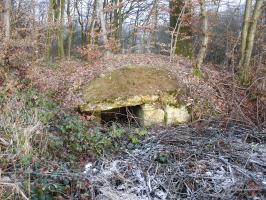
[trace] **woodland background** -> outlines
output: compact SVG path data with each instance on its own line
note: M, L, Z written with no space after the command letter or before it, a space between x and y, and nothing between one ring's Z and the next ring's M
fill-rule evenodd
M238 144L238 138L223 139L216 135L218 144L207 144L211 148L223 148L228 143L235 148L226 151L238 167L238 171L262 172L264 168L255 167L247 168L247 161L242 157L238 160L242 152L248 158L252 152L261 151L255 149L252 142L259 146L265 143L266 107L266 0L249 0L243 1L221 0L88 0L0 0L0 7L0 142L0 199L93 199L97 192L91 180L84 178L82 172L87 162L96 162L119 152L124 148L138 147L151 133L159 130L144 130L140 128L123 127L117 123L107 127L95 125L91 120L92 116L81 115L77 110L80 99L79 91L85 82L104 72L129 64L167 66L177 72L179 78L184 80L192 97L190 103L192 114L192 119L188 133L192 129L201 134L217 120L219 124L218 132L230 124L240 124L246 128L238 128L243 134L243 144ZM191 173L172 190L181 192L174 197L193 198L205 198L203 193L220 198L240 198L263 197L264 188L255 181L241 179L238 186L226 196L224 192L209 188L197 177L191 180ZM194 168L187 162L191 155L186 153L182 163L189 169ZM217 161L231 172L228 162L218 157ZM246 145L246 153L233 145ZM187 152L189 148L184 145L183 150ZM164 134L172 132L165 128ZM197 163L197 158L190 162ZM173 137L177 140L180 135Z

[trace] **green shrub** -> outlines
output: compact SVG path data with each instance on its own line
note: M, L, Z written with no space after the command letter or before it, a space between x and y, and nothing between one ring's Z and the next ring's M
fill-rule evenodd
M13 156L1 159L1 170L4 172L12 166L14 171L18 171L21 173L16 178L22 185L23 191L31 191L30 199L52 199L64 197L69 187L79 187L75 178L66 177L59 173L69 171L80 167L82 158L88 159L90 155L99 155L117 151L129 144L134 147L140 144L142 139L147 133L144 129L123 127L122 125L114 123L109 127L92 127L90 122L81 119L79 114L75 114L65 111L47 94L41 94L37 91L31 88L25 88L8 95L3 92L0 92L1 113L0 118L0 125L1 137L7 141L12 141L12 144L1 148L1 152ZM45 167L50 168L48 175L41 172ZM9 195L9 190L4 192L4 196ZM62 163L68 164L61 168Z
M86 153L90 148L90 143L89 145L90 139L88 128L89 128L87 122L83 121L77 116L69 114L63 113L59 118L54 125L59 132L59 136L58 140L61 140L62 143L59 144L63 145L60 147L68 150L66 151L73 156L68 158L74 159L78 157L81 153ZM56 149L58 149L58 143L54 143L50 145L56 145Z

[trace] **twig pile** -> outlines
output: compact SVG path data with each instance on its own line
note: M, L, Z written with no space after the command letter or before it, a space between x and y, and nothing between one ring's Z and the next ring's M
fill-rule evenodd
M251 129L241 126L231 125L228 129L223 129L215 123L211 126L204 128L185 126L163 129L159 128L151 130L152 135L143 141L142 145L130 152L126 150L122 153L113 157L106 158L99 161L86 169L86 176L91 181L93 188L91 192L96 199L133 199L131 200L160 199L266 199L266 137L265 132Z

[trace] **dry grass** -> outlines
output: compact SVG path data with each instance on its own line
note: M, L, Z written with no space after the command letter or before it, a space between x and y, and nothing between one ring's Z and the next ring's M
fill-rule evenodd
M46 127L40 120L40 108L31 108L27 105L30 103L26 94L22 94L18 92L22 86L15 77L7 77L4 85L0 86L1 91L0 98L1 102L0 107L0 158L0 191L0 199L22 199L26 200L30 194L30 181L26 186L22 184L24 178L25 167L29 169L32 164L32 161L42 155L42 153L46 151L47 147L48 137Z

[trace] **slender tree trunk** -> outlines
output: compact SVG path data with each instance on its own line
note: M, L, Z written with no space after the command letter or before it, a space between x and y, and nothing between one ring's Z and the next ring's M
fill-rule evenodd
M4 12L3 16L4 30L5 35L4 36L5 40L9 40L10 38L10 32L11 34L10 25L10 17L11 1L9 0L4 0Z
M243 26L241 36L241 55L240 66L242 66L244 61L244 53L246 48L246 44L248 32L250 21L251 23L252 7L252 0L246 0L246 2L244 16Z
M183 18L182 18L185 11L187 4L186 6L186 2L183 6L183 7L180 13L179 12L179 16L177 17L175 26L172 31L171 35L170 52L170 58L171 60L173 56L176 52L178 38L182 24L183 24Z
M123 25L122 12L122 8L121 4L123 1L124 0L119 0L120 8L119 6L118 13L118 24L117 37L119 40L122 46L122 31Z
M52 44L53 40L52 37L52 33L54 32L49 26L52 25L56 24L57 26L56 30L57 46L58 57L61 58L65 57L64 56L64 14L65 4L65 0L50 0L49 3L48 16L48 30L46 38L47 54L47 58L49 59L51 58L52 48Z
M201 67L203 63L206 53L209 38L208 33L208 22L207 13L206 9L205 0L199 0L200 5L200 9L202 21L203 23L203 34L202 45L200 49L196 59L196 63L195 68L199 70L201 70Z
M48 23L46 39L46 48L47 60L50 60L51 59L52 49L52 29L51 31L50 25L52 25L54 21L54 17L53 4L53 0L51 0L49 1L48 16Z
M154 21L154 28L155 30L153 34L153 38L155 50L156 50L157 46L157 42L158 38L157 37L158 21L158 13L159 15L158 10L158 8L159 0L155 0L155 6Z
M113 20L113 26L115 30L113 34L114 38L117 39L118 39L118 28L119 24L118 13L118 9L116 8L114 9ZM118 0L113 0L113 5L117 6L118 4Z
M79 8L78 1L79 0L76 0L75 5L76 10L78 15L78 22L80 26L81 30L80 35L81 33L80 38L81 36L81 42L82 46L86 44L86 39L85 28L84 23L82 17L83 19L83 11L82 6L81 4L81 8Z
M132 46L136 46L137 47L136 51L139 52L140 52L140 49L138 49L139 46L137 42L138 37L139 33L138 35L138 29L140 14L140 5L139 1L137 1L137 5L136 18L134 24L133 37L132 42L133 40L132 45Z
M58 8L59 10L59 23L58 40L58 54L59 58L63 58L64 56L64 14L65 4L65 0L60 0L60 4Z
M248 31L246 35L246 39L244 42L245 46L244 51L242 54L242 55L239 66L240 72L240 80L242 85L249 85L251 82L251 69L250 62L253 48L257 24L262 11L264 0L256 0L255 6L253 12L252 18L250 22L248 27Z
M115 30L114 34L115 38L115 39L119 40L121 38L122 26L123 21L122 16L122 11L121 2L122 4L123 0L116 0L114 1L116 8L115 10L114 8L114 17L113 22Z
M191 20L191 0L171 0L170 3L170 28L171 32L174 29L177 22L178 17L182 11L182 7L183 8L185 3L189 4L188 5L185 11L182 21L183 21L183 25L180 29L180 36L177 41L176 48L176 52L174 53L188 57L192 57L192 39Z
M72 42L73 32L73 23L71 15L70 6L70 0L68 0L67 5L67 9L66 14L67 12L68 25L68 29L67 44L67 53L68 59L70 59L71 53Z
M102 34L103 44L105 47L106 53L109 54L110 54L110 53L107 48L108 42L107 32L104 12L103 7L103 0L97 0L97 10L98 18L100 21L101 28Z
M89 32L88 43L92 45L93 45L95 41L94 30L96 20L97 14L97 0L94 0L93 5L93 12L90 25L89 28Z

